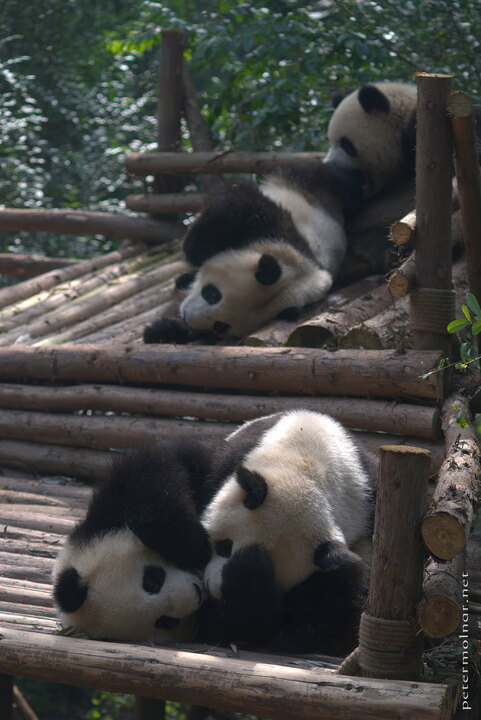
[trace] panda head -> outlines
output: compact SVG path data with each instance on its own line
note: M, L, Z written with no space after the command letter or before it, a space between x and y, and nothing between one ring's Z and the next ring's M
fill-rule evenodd
M301 307L322 297L329 291L332 281L330 273L320 268L307 256L299 252L289 244L275 239L265 239L239 249L229 249L206 260L199 269L180 306L180 314L188 326L194 330L211 331L221 336L242 337L277 317L293 317Z
M357 169L363 172L365 195L375 195L409 171L413 171L414 164L416 91L415 85L399 83L364 84L357 90L340 100L329 122L328 131L329 148L325 161L345 167Z
M272 415L269 429L258 420L244 425L227 439L226 445L242 446L242 438L256 432L256 427L264 427L262 434L229 474L203 512L201 520L211 539L212 557L204 572L204 581L211 596L221 598L222 577L225 564L234 561L236 553L247 547L258 546L270 556L274 567L278 586L286 592L318 571L328 572L346 566L361 563L361 558L349 548L366 533L368 522L368 479L362 468L356 449L345 430L333 419L320 413L301 410Z
M54 570L54 601L63 626L72 626L93 638L137 642L163 642L170 640L182 639L191 617L201 604L203 594L201 581L196 574L176 567L164 561L160 555L147 547L127 528L96 536L83 543L69 538L58 556Z

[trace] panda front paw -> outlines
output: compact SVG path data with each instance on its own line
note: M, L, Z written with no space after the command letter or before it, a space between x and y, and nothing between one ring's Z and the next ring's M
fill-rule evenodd
M191 338L191 334L189 328L183 324L181 320L176 318L163 317L144 327L143 338L145 344L164 343L169 343L184 344L188 343Z

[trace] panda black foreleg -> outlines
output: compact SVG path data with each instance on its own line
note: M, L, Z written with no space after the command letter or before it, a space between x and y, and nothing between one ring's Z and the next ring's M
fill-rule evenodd
M362 563L342 567L328 572L316 572L300 584L289 591L284 597L279 631L275 636L271 644L272 649L280 652L303 653L322 653L343 656L349 653L357 644L358 629L360 616L366 597L366 589L363 584L363 576Z
M268 643L276 628L280 612L279 593L276 585L274 566L269 556L257 544L241 549L235 553L224 566L222 574L221 599L217 601L210 600L201 610L200 631L201 639L211 642L230 643L248 643L258 647Z

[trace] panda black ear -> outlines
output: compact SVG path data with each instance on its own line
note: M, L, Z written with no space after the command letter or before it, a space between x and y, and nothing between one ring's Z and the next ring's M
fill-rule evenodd
M54 589L54 598L61 609L65 612L71 613L77 611L83 604L87 597L88 589L88 585L82 582L79 574L75 568L71 567L62 571L57 579Z
M255 277L260 284L267 285L271 285L278 281L282 274L282 270L277 260L274 256L268 254L264 254L259 258L258 269L255 274Z
M266 481L259 473L250 470L242 466L238 466L236 474L236 478L239 484L246 493L246 496L243 503L246 508L253 510L260 506L264 501L267 495L268 490Z
M358 564L361 560L359 556L348 548L346 544L339 541L325 541L319 544L316 549L314 555L314 563L323 571L327 572Z
M363 109L368 113L373 110L377 110L383 112L388 113L390 109L390 104L388 99L381 90L375 86L370 84L365 84L359 89L358 96L359 101Z
M337 108L338 106L345 97L347 97L347 93L338 92L334 92L331 96L331 103L333 107L333 108Z

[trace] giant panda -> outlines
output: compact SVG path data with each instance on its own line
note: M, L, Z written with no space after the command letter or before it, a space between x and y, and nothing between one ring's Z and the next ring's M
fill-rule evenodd
M358 623L366 592L367 576L365 563L357 551L372 535L377 458L361 449L346 430L329 415L306 410L293 410L275 414L246 423L227 438L209 482L205 486L201 520L211 539L212 557L205 570L204 579L210 598L201 610L200 638L210 642L244 642L282 652L319 652L341 654L349 652L356 643Z
M344 226L344 212L355 206L361 194L360 174L356 171L347 171L319 163L293 163L268 176L259 186L253 183L240 183L228 186L214 195L188 232L184 242L185 259L195 268L178 279L176 287L186 292L180 306L181 320L163 318L144 328L144 342L186 342L209 334L217 338L242 337L277 317L293 318L304 305L320 300L327 295L340 269L347 247Z
M325 163L358 170L363 174L364 196L369 197L379 194L403 178L414 178L415 162L417 89L414 84L394 82L367 83L345 97L337 95L334 100L335 109L328 126L328 133L329 148L325 158Z
M148 641L159 642L189 638L193 628L193 619L203 599L202 572L210 557L210 547L207 533L197 517L197 490L209 471L210 454L207 448L195 442L174 442L125 450L115 458L107 478L94 492L85 518L77 524L58 555L53 572L53 595L59 618L63 626L72 626L92 638L144 642Z

